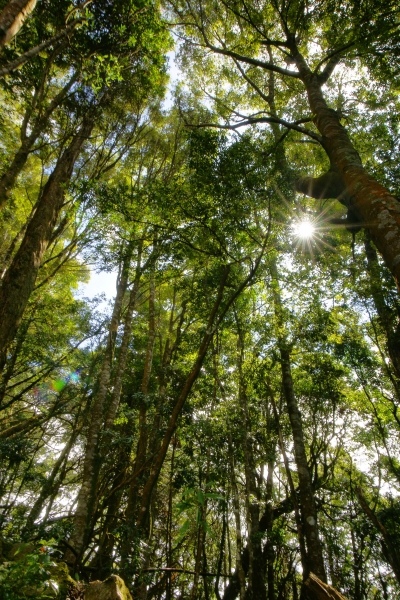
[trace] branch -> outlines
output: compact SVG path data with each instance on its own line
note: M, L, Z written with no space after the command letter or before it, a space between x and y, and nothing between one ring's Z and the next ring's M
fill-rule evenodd
M230 50L219 48L211 44L206 41L207 47L214 52L220 54L230 57L238 61L246 63L255 66L260 67L266 70L278 73L282 75L287 76L298 79L301 77L298 72L282 68L270 63L265 62L260 60L242 55Z
M274 123L282 125L287 128L297 131L314 139L319 143L322 143L322 138L320 135L298 125L298 123L306 122L310 122L312 119L302 119L294 123L290 123L277 117L269 117L251 118L251 117L240 122L230 125L226 125L211 123L205 123L197 125L186 123L186 125L193 128L208 127L233 130L243 126L259 123Z
M270 97L262 92L262 90L249 78L247 74L241 66L238 61L234 60L235 63L238 69L241 73L243 77L255 91L259 94L261 98L267 102L269 105L270 101Z
M355 45L354 41L345 45L326 56L323 60L319 62L313 72L316 73L324 62L328 62L322 73L317 76L319 84L322 85L326 83L333 72L334 69L341 59L340 54L349 48Z
M83 17L73 21L67 27L57 34L26 52L16 59L1 69L0 70L0 77L10 74L10 73L46 48L59 41L75 28L76 25L84 21Z

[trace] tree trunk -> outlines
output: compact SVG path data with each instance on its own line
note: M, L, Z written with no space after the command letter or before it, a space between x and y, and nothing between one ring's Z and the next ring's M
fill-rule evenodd
M251 435L251 426L248 407L248 400L245 380L243 372L243 361L244 345L243 332L241 331L238 319L236 319L238 331L238 360L237 364L239 376L239 404L242 410L244 431L243 442L243 449L245 469L247 521L248 533L249 566L248 577L248 588L246 596L247 600L266 600L266 595L264 575L265 566L264 562L259 534L260 498L260 494L256 482L255 465L252 440Z
M344 596L333 587L323 582L316 576L312 573L310 573L309 576L305 582L305 586L308 591L311 600L347 600Z
M90 516L90 510L93 504L98 475L98 448L99 436L103 420L103 410L110 382L112 362L118 328L120 322L123 299L127 288L131 252L129 250L121 268L117 284L117 292L110 324L106 348L98 381L98 388L93 401L91 412L90 422L86 445L82 477L73 524L73 532L68 544L74 548L75 553L67 549L65 556L65 561L73 565L80 560L86 541Z
M242 538L240 512L240 503L235 474L235 468L234 464L232 440L230 430L228 431L229 452L229 461L233 508L235 520L236 536L236 569L238 581L238 585L234 581L232 587L232 596L234 599L239 591L240 594L240 600L245 600L246 588L245 575L242 563ZM226 594L224 594L224 598L226 598Z
M77 423L76 422L74 428L67 443L65 445L60 455L54 464L53 468L49 476L44 483L39 495L34 504L27 518L25 526L24 525L23 535L27 536L31 536L35 521L39 516L42 510L43 506L47 499L53 492L55 480L64 462L68 460L69 455L81 428L79 429L76 428Z
M19 31L28 15L32 12L36 5L37 0L11 0L3 9L0 15L0 48L4 47Z
M141 266L142 243L139 245L135 278L132 289L130 293L124 324L124 331L118 357L118 362L114 382L113 390L108 408L104 426L104 431L111 430L119 405L122 387L122 381L125 370L127 360L129 344L131 338L133 313L135 309L139 288L142 271Z
M378 259L377 254L372 245L368 234L366 234L364 241L365 250L367 261L367 270L369 275L371 295L379 318L379 321L386 335L387 343L387 348L396 377L400 380L400 325L398 315L394 316L393 312L387 304L383 293Z
M70 180L75 162L78 157L84 143L91 133L94 123L94 115L87 115L81 127L59 159L43 190L35 212L26 230L24 238L4 278L0 293L0 371L4 367L8 347L14 338L35 283L38 272L45 252L50 242L52 233L64 203L65 186Z
M152 367L156 329L155 324L155 292L154 273L152 271L150 281L149 313L147 346L143 372L143 376L140 390L141 394L139 405L139 437L136 452L136 457L133 468L133 478L129 489L127 505L125 516L126 520L125 526L126 530L125 535L125 539L121 546L121 554L124 565L124 572L126 577L130 577L129 567L131 550L135 529L135 521L137 514L139 490L144 485L145 481L144 467L146 463L148 444L147 406L148 400L148 388ZM146 531L141 533L146 536L148 532L144 522L143 525Z
M304 178L297 183L297 190L313 197L338 198L347 206L369 232L371 238L393 275L399 289L400 287L400 204L388 190L367 173L363 166L359 155L353 146L347 133L335 111L329 108L322 93L320 77L312 72L292 40L291 52L306 90L311 111L315 115L314 122L322 136L322 144L331 162L331 169L322 178Z
M317 513L312 486L311 475L308 466L307 457L305 448L302 421L294 390L291 370L290 351L284 334L279 337L278 343L282 376L282 388L292 430L295 460L297 469L299 484L300 505L302 520L302 525L305 537L307 549L307 567L303 575L306 580L310 571L314 572L325 582L326 578L321 545L318 534ZM277 269L276 264L272 262L271 269L275 308L278 326L281 330L284 325Z

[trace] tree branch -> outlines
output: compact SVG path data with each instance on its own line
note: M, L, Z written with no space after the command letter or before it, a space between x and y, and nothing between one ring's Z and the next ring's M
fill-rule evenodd
M74 29L76 25L84 21L83 17L73 21L67 27L57 34L26 52L16 59L1 69L0 70L0 77L10 74L13 71L46 48L57 42L63 38Z

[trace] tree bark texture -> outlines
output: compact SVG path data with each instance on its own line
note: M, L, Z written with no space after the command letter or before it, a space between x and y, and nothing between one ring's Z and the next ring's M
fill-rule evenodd
M372 240L384 259L386 264L392 273L399 289L400 287L400 204L388 190L367 173L363 166L359 155L352 143L336 112L328 107L321 89L321 81L319 76L311 71L303 57L298 50L294 42L292 42L291 52L306 90L311 111L315 115L314 122L322 137L321 143L331 161L331 168L325 175L315 181L316 188L314 193L312 180L303 181L304 189L301 184L298 189L314 197L320 197L321 189L332 187L332 191L321 197L336 197L343 201L356 216L361 224L369 231Z
M310 600L347 600L344 596L334 588L320 580L315 574L311 573L305 582L305 586L308 592Z
M387 343L387 348L396 377L400 380L400 328L399 315L394 316L393 312L387 304L383 293L377 254L367 233L364 242L365 250L367 261L367 269L370 280L370 288L371 294L379 319L379 321L386 335Z
M124 540L121 546L121 555L125 564L125 573L130 576L128 567L129 563L129 557L133 541L135 528L135 520L137 516L138 502L140 488L145 484L145 476L144 469L146 462L148 446L148 429L147 416L148 388L151 374L156 331L155 322L155 291L154 272L152 272L150 279L149 314L148 327L148 334L142 381L140 391L141 395L139 405L139 436L136 451L136 457L133 468L133 477L129 488L127 506L125 514L126 531ZM143 528L147 530L142 532L145 536L149 533L143 522Z
M3 9L0 15L0 48L7 44L18 32L22 26L28 15L32 12L36 5L37 0L11 0Z
M141 247L140 245L137 261L135 279L129 297L128 305L124 321L124 330L118 357L118 362L114 382L113 390L108 408L104 426L104 431L111 430L119 405L122 387L122 382L127 360L129 344L131 338L133 319L133 313L135 309L140 284L141 272Z
M14 338L35 283L38 272L45 252L50 242L52 234L64 202L65 185L69 182L76 161L84 143L91 133L94 123L93 115L88 115L68 147L59 159L43 190L35 212L26 230L24 238L4 278L0 293L0 370L4 367L8 347Z
M303 529L306 538L308 570L317 573L322 580L326 580L325 572L322 553L322 547L319 538L317 520L317 513L312 486L311 475L308 466L304 440L302 421L296 398L294 392L290 361L290 356L288 350L282 347L280 350L282 377L282 386L287 408L293 436L295 460L297 469L299 484L300 506Z
M243 416L243 450L245 467L248 543L249 558L248 587L246 598L254 600L266 600L266 594L264 573L265 569L265 563L262 551L259 533L260 493L256 481L255 464L251 431L251 425L248 407L248 398L246 388L246 384L243 372L243 362L244 344L243 333L240 329L238 321L238 361L239 385L239 400Z

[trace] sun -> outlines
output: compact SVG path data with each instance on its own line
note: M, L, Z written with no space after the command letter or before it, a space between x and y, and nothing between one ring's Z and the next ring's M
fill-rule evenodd
M296 222L293 226L293 231L295 236L304 240L312 238L315 232L315 227L311 221L306 220Z

